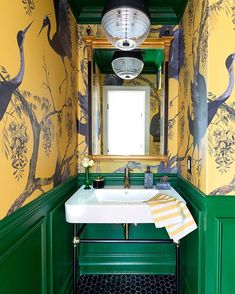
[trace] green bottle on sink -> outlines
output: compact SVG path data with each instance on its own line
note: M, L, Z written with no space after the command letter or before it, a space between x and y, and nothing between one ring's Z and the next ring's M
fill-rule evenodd
M147 169L145 173L144 174L144 188L149 188L147 189L153 188L153 174L150 169L150 166L147 166Z

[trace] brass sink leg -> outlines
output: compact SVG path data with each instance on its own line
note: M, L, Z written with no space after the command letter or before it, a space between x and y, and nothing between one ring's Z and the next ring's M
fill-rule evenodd
M129 224L127 223L125 223L121 226L123 226L123 231L124 237L127 241L129 238Z

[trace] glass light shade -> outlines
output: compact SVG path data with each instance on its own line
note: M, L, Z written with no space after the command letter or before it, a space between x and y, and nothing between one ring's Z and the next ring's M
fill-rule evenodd
M145 39L148 35L150 30L150 17L149 13L147 9L144 5L143 1L137 0L122 1L118 0L115 1L113 0L111 4L109 3L103 12L102 17L101 23L105 34L108 40L116 47L121 50L125 50L127 51L132 50L139 46Z
M140 52L136 52L130 51L132 52L126 52L116 51L114 54L112 62L112 68L116 75L125 80L129 80L133 79L138 76L141 72L144 66L144 64L142 60L142 57Z

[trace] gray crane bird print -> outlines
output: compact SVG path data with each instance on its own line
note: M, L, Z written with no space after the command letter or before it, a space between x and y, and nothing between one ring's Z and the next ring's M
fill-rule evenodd
M38 36L41 34L44 28L47 28L47 35L48 41L52 50L60 56L64 67L65 73L65 77L62 81L59 87L59 91L61 92L62 86L66 82L68 78L68 74L65 63L65 58L67 58L71 61L72 56L71 43L71 39L70 24L68 14L68 5L66 0L54 0L54 6L56 21L56 29L55 33L51 36L51 26L50 15L46 15L43 20L42 28L39 32Z
M4 115L11 100L13 94L18 87L19 87L23 80L25 69L24 47L24 44L25 36L32 23L30 23L25 29L18 32L17 35L17 43L19 48L20 58L20 68L18 74L13 78L9 80L6 80L2 75L2 73L0 76L2 80L0 80L0 121L1 121Z
M205 79L200 73L197 67L195 73L195 78L194 82L191 82L191 87L192 93L191 98L193 109L193 119L188 108L188 114L189 129L190 133L193 137L193 143L194 149L197 145L198 149L201 141L201 140L205 134L208 127L212 121L219 108L230 96L232 92L234 85L234 72L233 65L235 58L235 53L231 53L227 58L225 62L225 65L229 76L229 80L228 85L225 91L218 97L211 101L207 101L207 88L206 84Z

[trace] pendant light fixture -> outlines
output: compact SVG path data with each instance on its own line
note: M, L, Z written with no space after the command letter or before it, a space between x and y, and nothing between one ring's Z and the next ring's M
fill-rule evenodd
M131 51L115 51L115 52L112 59L112 68L116 75L125 80L129 80L133 79L138 76L141 72L144 66L142 55L140 50L135 50Z
M143 0L108 0L103 10L101 23L107 38L117 49L128 51L134 49L140 45L145 39L148 35L150 30L150 13L145 5Z

